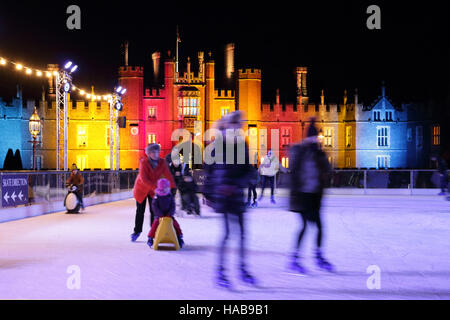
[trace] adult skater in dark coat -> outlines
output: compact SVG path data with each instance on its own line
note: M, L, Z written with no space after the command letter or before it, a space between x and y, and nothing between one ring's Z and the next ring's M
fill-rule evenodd
M222 131L223 141L216 139L214 142L215 146L211 154L216 160L213 164L205 165L209 189L208 198L215 212L223 214L224 228L225 229L224 236L221 242L219 252L218 275L217 281L218 285L225 287L230 287L231 283L226 276L225 271L225 257L226 245L229 238L230 231L230 227L239 224L240 230L240 267L241 279L245 282L251 284L255 284L256 282L253 276L247 271L245 251L245 239L244 216L246 209L246 203L244 195L244 188L248 187L250 175L252 169L249 163L249 154L248 147L243 137L237 138L233 138L225 131L228 129L234 130L241 129L241 112L237 111L227 115L219 121L218 129ZM234 148L234 157L227 160L227 154ZM220 142L223 145L222 156L218 145ZM240 153L243 149L245 154Z
M319 267L329 271L333 271L333 266L323 258L321 248L322 246L323 230L320 214L321 203L326 176L330 170L330 166L325 153L320 148L318 138L318 132L315 126L315 119L311 118L311 123L307 131L307 137L299 144L293 145L290 150L291 175L290 210L301 214L303 225L296 242L296 245L291 257L290 268L300 273L306 273L305 269L299 262L299 251L301 242L309 222L315 224L318 229L315 254L316 262Z
M445 195L448 191L448 182L447 165L446 161L443 157L439 155L434 155L431 159L437 163L437 168L440 175L440 184L441 192L437 195Z

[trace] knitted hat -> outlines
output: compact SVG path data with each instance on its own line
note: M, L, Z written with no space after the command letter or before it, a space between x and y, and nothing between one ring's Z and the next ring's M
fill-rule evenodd
M313 117L309 120L311 121L309 126L307 130L307 137L316 136L318 136L318 131L315 125L315 123L316 119Z
M148 152L152 152L150 151L156 150L160 151L160 149L161 149L159 144L153 143L149 144L148 144L146 148L147 153Z
M155 193L159 196L165 196L169 194L170 192L170 183L168 179L162 178L157 181L157 188L155 191Z

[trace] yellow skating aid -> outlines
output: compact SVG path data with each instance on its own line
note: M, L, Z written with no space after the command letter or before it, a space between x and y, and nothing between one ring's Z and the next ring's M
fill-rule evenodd
M159 219L159 223L158 228L156 232L153 246L154 250L158 250L158 248L159 244L164 243L170 243L174 245L176 250L179 250L180 248L179 244L173 224L173 222L172 218L168 217L162 217L160 218Z

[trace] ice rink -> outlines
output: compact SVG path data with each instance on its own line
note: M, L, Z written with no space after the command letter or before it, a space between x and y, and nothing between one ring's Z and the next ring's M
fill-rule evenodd
M179 217L178 220L184 232L185 246L181 251L155 251L146 245L146 235L149 230L149 215L146 214L144 231L136 243L129 242L134 224L135 203L133 199L88 207L81 215L68 215L61 212L0 224L0 299L207 299L267 300L314 299L450 299L450 203L439 196L350 196L329 195L325 197L322 215L325 228L324 254L337 268L335 275L318 270L313 263L312 249L316 232L314 228L308 229L302 249L305 267L311 272L306 276L300 276L287 272L288 253L295 241L301 221L297 214L285 210L287 198L280 197L277 205L270 205L266 196L259 208L249 210L246 219L249 269L261 284L256 288L245 285L239 279L237 270L238 256L237 232L233 233L229 248L228 273L237 290L231 292L214 285L218 243L222 233L222 221L220 216L203 205L201 218ZM380 269L380 289L369 289L367 284L375 275L366 271L370 265ZM77 275L81 288L74 289L67 283Z

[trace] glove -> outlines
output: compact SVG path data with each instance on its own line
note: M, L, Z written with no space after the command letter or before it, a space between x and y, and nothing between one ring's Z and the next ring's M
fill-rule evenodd
M176 194L177 188L171 188L171 192L174 197Z

